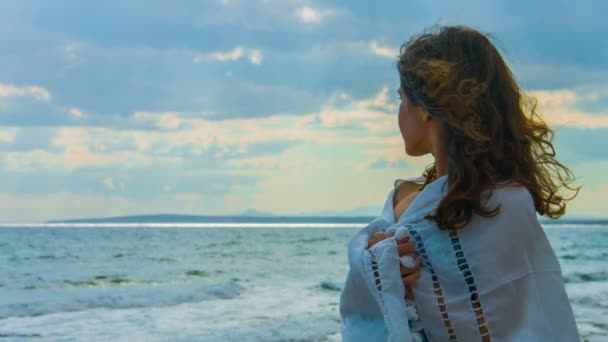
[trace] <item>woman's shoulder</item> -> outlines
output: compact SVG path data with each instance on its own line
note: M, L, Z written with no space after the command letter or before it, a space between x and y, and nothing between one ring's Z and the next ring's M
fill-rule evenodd
M514 213L522 213L523 211L527 211L533 213L535 212L535 204L532 195L527 187L519 183L510 181L502 182L493 187L491 192L486 191L486 196L490 194L490 198L486 198L488 205L493 206L500 205L500 212L507 215Z
M394 188L390 191L394 191L393 199L395 204L401 201L405 197L409 195L419 189L422 184L424 184L424 177L412 177L404 179L399 178L394 181Z
M490 194L482 203L486 210L498 210L496 214L489 217L485 217L479 214L474 214L469 224L471 227L470 232L481 235L496 236L496 233L504 239L510 239L530 237L534 236L538 233L539 223L534 200L529 190L521 184L510 183L508 184L500 184L493 188L491 192L486 191L485 194Z
M419 177L399 178L395 179L393 184L393 188L396 189L402 184L405 183L409 183L413 184L420 185L424 184L425 180L424 176L417 176Z

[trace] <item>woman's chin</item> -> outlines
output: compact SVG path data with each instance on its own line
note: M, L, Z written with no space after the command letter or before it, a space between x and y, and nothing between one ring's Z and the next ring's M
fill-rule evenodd
M428 152L417 150L412 148L408 148L406 145L405 150L405 151L408 156L415 157L423 156L427 154L428 154Z
M414 151L406 145L405 147L405 151L406 155L411 156L416 156L416 155L415 151Z

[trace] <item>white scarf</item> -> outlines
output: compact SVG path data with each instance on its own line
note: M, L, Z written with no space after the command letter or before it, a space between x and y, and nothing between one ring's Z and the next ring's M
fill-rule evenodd
M447 188L447 175L432 182L417 196L396 223L394 217L393 198L398 181L390 192L381 215L353 236L348 246L349 270L340 300L343 342L362 342L387 341L391 342L446 341L580 341L572 310L565 291L560 265L537 219L533 200L526 188L515 185L507 185L495 188L486 205L489 209L501 205L499 214L489 219L475 215L466 227L456 230L440 230L433 221L424 218L429 214L434 213ZM421 260L421 277L412 285L416 302L405 301L405 290L400 275L396 236L408 232L416 246L416 252ZM368 240L379 230L391 236L367 249Z

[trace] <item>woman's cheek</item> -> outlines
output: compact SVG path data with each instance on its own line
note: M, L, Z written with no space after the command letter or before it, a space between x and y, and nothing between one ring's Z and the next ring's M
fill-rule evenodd
M404 107L403 103L402 103L399 108L398 121L398 125L402 134L405 135L405 116Z

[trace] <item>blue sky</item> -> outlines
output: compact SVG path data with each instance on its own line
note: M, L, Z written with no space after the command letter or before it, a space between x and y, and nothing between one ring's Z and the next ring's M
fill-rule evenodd
M397 48L412 35L434 24L466 24L493 34L523 88L538 99L541 116L555 128L558 158L571 167L584 187L579 197L569 206L569 215L606 216L608 149L608 28L604 16L608 9L604 1L404 1L205 0L199 1L65 1L3 1L0 9L0 221L25 221L154 213L229 214L252 209L276 214L331 213L378 214L395 179L418 175L431 159L406 157L397 125L398 77L394 67Z

